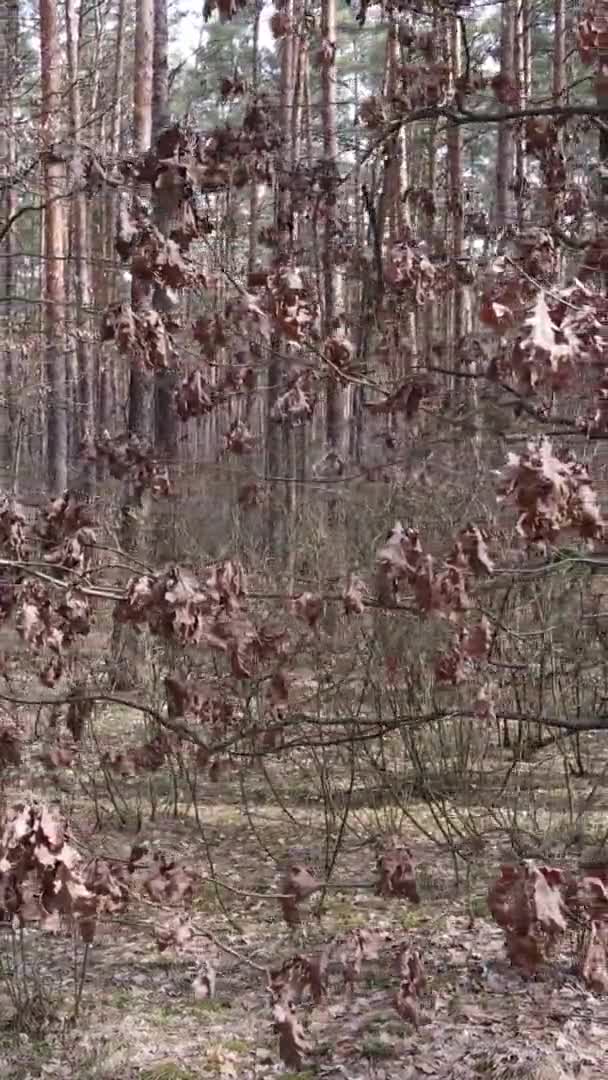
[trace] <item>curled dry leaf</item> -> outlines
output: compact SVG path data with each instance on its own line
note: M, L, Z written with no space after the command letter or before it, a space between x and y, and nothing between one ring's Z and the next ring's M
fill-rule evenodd
M177 950L182 949L192 941L194 932L191 919L181 914L180 914L161 925L156 926L155 931L155 938L159 952L163 952L170 948Z
M566 909L564 893L565 877L562 871L553 867L537 866L533 861L525 861L519 866L502 866L500 878L491 886L488 895L488 904L494 920L505 930L507 954L512 963L528 975L533 975L547 957L556 940L566 929Z
M154 857L155 867L145 879L142 886L154 902L172 904L188 904L192 903L195 880L195 874L172 861L168 862L162 852Z
M310 627L314 627L322 614L323 606L322 598L317 594L306 592L294 598L292 602L292 608L295 614L307 622Z
M422 961L419 952L405 945L401 951L399 957L399 968L402 980L407 980L413 993L420 994L426 987L426 975Z
M416 883L414 858L410 849L396 841L389 841L384 849L379 852L376 865L378 877L376 890L379 895L401 897L417 904L420 900Z
M420 1010L415 990L411 983L406 979L402 979L399 989L395 997L395 1007L399 1015L405 1020L413 1025L417 1031L420 1025Z
M486 616L482 616L480 622L474 625L468 633L465 642L465 650L467 655L473 659L482 659L487 657L490 648L492 637L491 626L489 621Z
M346 615L355 614L361 614L365 611L366 586L356 575L350 575L347 586L343 595L344 610Z
M201 963L192 984L193 993L196 1000L206 1000L214 998L215 994L216 976L216 972L214 967L206 957Z
M282 1061L288 1068L300 1071L303 1066L304 1056L310 1052L311 1047L303 1028L296 1016L293 1004L286 1006L279 1003L273 1006L273 1016L275 1028L279 1035L279 1053Z
M584 935L577 963L578 971L588 987L595 993L608 993L608 926L604 923L599 923L593 920Z
M297 926L301 921L301 914L298 905L322 887L322 883L316 880L306 867L301 865L294 865L288 869L281 882L280 889L282 896L280 901L284 919L289 926Z
M304 991L308 988L313 1001L316 1005L325 999L327 992L326 978L329 959L329 947L324 947L317 955L310 957L297 955L285 961L281 967L270 973L270 990L273 1003L280 1003L287 1007L290 1002L298 1003Z

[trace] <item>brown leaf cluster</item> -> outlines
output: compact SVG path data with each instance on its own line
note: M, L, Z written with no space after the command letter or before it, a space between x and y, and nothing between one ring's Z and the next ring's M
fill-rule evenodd
M25 520L25 516L15 501L5 494L0 492L0 550L9 557L18 560L23 560L27 552Z
M152 447L133 434L113 437L106 431L96 440L94 448L89 450L89 457L94 460L101 459L107 462L110 475L118 480L130 476L135 494L140 495L147 490L155 497L165 497L171 495L171 486L167 466L158 462L154 456Z
M400 842L398 838L390 838L378 853L376 862L377 876L376 891L380 896L404 898L417 905L420 900L416 882L415 863L412 851Z
M426 975L422 961L418 952L408 947L404 947L400 954L399 961L400 983L398 991L395 997L395 1006L397 1011L402 1018L413 1025L417 1031L420 1024L420 1004L419 999L426 987Z
M136 312L128 303L118 303L107 308L103 315L101 327L101 342L114 341L121 354L141 367L150 371L164 370L170 367L174 356L174 348L169 326L163 316L153 309Z
M39 674L42 682L52 687L63 673L65 649L73 642L76 635L85 635L89 633L92 617L88 600L77 588L69 589L60 599L39 581L26 579L20 588L17 607L16 628L22 639L32 650L46 655L46 662Z
M435 297L436 270L422 246L412 240L395 243L388 253L385 271L385 279L388 286L397 293L405 295L417 307L423 306Z
M224 653L228 658L232 672L238 678L250 678L252 664L281 655L285 645L285 633L265 625L256 628L245 611L246 583L242 567L229 559L212 566L203 586L188 572L175 566L157 575L148 574L129 580L125 598L120 600L115 607L114 616L117 621L148 627L152 633L182 645L202 645Z
M271 418L274 422L298 426L312 418L317 399L313 386L315 377L313 372L309 370L292 372L288 375L284 389L279 393L271 409Z
M83 940L89 942L93 940L97 919L101 913L119 910L126 902L126 889L116 879L109 865L100 859L85 867L79 854L70 842L67 822L46 805L33 802L17 804L6 818L0 843L0 913L21 925L34 921L47 930L58 932L63 921L76 925Z
M542 439L537 443L530 443L521 454L509 453L507 464L503 472L504 482L501 488L501 496L514 500L519 511L517 527L520 534L530 542L541 544L552 543L565 529L573 529L586 540L602 538L606 528L587 468L570 455L565 460L555 455L550 440Z
M209 414L215 407L224 403L228 397L244 391L250 392L254 389L256 374L252 367L245 365L234 365L218 370L219 378L212 384L208 381L202 368L197 368L185 377L175 393L176 409L179 417L184 421Z
M155 852L153 858L153 867L145 877L143 883L143 887L151 899L157 903L172 905L182 904L190 905L193 899L195 883L197 879L194 871L166 857L162 852Z
M365 409L374 414L386 414L403 413L408 420L413 418L416 414L422 401L426 398L432 396L436 389L435 384L428 376L414 375L403 383L381 402L365 402Z
M567 929L567 912L564 893L565 877L561 870L545 866L538 866L530 860L518 866L502 866L500 878L489 888L488 904L494 920L505 930L507 954L512 963L528 975L533 975L549 956L557 938Z
M298 926L301 922L300 904L322 888L322 883L317 880L304 865L296 864L288 869L281 880L280 889L281 896L280 903L284 920L291 927Z

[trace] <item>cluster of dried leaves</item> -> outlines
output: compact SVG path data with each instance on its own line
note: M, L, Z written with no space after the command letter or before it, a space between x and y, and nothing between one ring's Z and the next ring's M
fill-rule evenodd
M574 530L585 540L601 540L605 534L605 525L588 470L570 454L559 457L554 452L551 442L546 438L530 444L521 454L509 453L507 465L504 471L503 497L513 499L519 511L517 530L528 542L544 546L553 543L565 530Z
M274 1027L279 1037L279 1055L288 1068L303 1069L306 1057L312 1049L310 1040L296 1010L308 993L314 1006L326 1003L332 989L352 995L365 964L379 960L384 953L389 964L395 971L398 987L394 995L394 1006L400 1017L418 1030L421 1018L421 1002L427 983L425 971L419 953L401 941L395 941L390 934L362 928L337 936L311 955L295 954L270 973L269 991Z
M577 929L576 942L575 970L594 992L608 992L608 871L605 866L584 867L580 876L554 867L540 866L529 860L519 865L503 866L499 877L489 889L488 902L493 918L505 931L507 954L512 963L530 977L555 956L556 947L569 928Z
M85 451L89 460L104 460L107 464L110 475L117 479L130 478L135 495L139 497L147 490L155 497L165 497L171 495L171 487L167 465L161 463L155 458L152 447L143 441L135 434L113 437L105 430Z
M172 567L161 573L147 574L132 578L127 585L124 598L118 601L114 610L114 618L119 622L147 628L153 633L182 646L203 645L226 655L233 675L240 679L251 677L253 669L262 661L276 660L286 653L286 631L274 628L268 622L255 627L246 610L247 581L243 568L239 562L226 559L210 567L203 584L182 568Z
M67 823L56 811L37 802L18 804L6 818L0 842L0 916L18 926L32 923L57 934L63 925L75 928L85 942L90 943L94 937L99 916L121 910L127 902L127 888L104 860L95 860L87 865L71 841Z

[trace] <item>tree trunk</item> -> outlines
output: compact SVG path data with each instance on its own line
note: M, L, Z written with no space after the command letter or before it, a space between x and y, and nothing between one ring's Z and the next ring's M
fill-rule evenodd
M249 201L248 246L248 272L252 273L256 265L257 257L257 236L259 227L258 214L258 182L255 175L250 182ZM251 81L252 99L256 100L259 82L259 41L260 21L263 4L263 0L256 0L254 14L254 19L252 31L252 58Z
M61 52L55 0L40 0L41 102L40 129L43 152L43 163L45 250L45 359L47 390L47 475L50 494L55 496L67 487L67 389L64 328L65 322L65 281L64 274L65 250L65 164L60 146L62 122Z
M136 0L135 68L134 85L134 134L135 152L143 154L149 149L152 131L153 60L154 38L154 11L153 0ZM127 427L129 434L147 442L151 429L152 395L153 381L136 359L131 362L130 372ZM130 689L138 680L142 652L140 640L132 627L115 623L112 642L113 682L117 689ZM131 552L145 548L145 536L147 497L135 492L130 482L126 479L122 502L121 544L125 550ZM153 285L134 275L132 279L131 304L134 311L145 312L152 307Z
M464 257L464 222L463 141L462 129L459 124L448 123L447 136L449 204L451 224L451 253L456 267L461 264ZM465 304L464 287L457 277L452 294L453 300L453 314L450 338L447 344L451 366L454 370L458 369L464 343L465 327ZM460 67L461 63L460 24L455 18L450 18L448 31L451 72L451 79L455 82L460 75Z
M287 0L284 12L289 21L289 30L280 43L280 90L279 121L281 133L281 143L277 158L277 183L275 195L275 226L277 234L276 264L280 266L286 266L291 254L290 183L289 169L285 166L291 159L291 107L293 99L294 19L294 0ZM281 549L282 513L276 478L281 474L281 450L282 438L279 426L272 420L271 413L278 396L283 367L280 357L282 341L276 334L271 341L271 358L268 370L268 384L266 430L266 457L265 470L270 487L266 525L268 548L272 555L278 555Z
M110 120L110 143L109 148L112 159L117 160L120 155L122 147L122 133L123 103L122 92L124 73L126 0L117 0L114 52L114 67L112 79L112 102ZM106 350L99 369L98 390L97 428L99 433L110 428L113 410L113 402L116 395L117 366L114 350ZM108 184L104 192L106 237L103 249L106 258L113 261L117 214L117 193L114 187ZM116 289L111 275L107 272L103 300L105 305L112 303L116 295ZM107 464L101 459L97 465L97 476L101 481L107 473Z
M513 127L511 122L503 122L498 125L498 135L496 177L496 193L495 222L498 229L504 228L508 222L511 214L511 189L513 166ZM500 78L504 93L512 95L515 88L514 67L514 48L515 2L507 2L501 6L501 57Z
M153 62L154 48L154 0L136 0L134 96L134 134L135 152L143 154L151 145L152 123ZM151 429L152 380L141 365L136 362L131 364L129 392L128 425L129 434L135 435L144 440L148 439ZM132 284L132 305L134 310L144 310L151 307L153 286L134 277Z
M168 48L168 33L167 0L154 0L153 94L152 99L152 135L155 140L169 123ZM155 373L155 445L160 455L169 463L174 463L178 452L177 424L174 397L177 381L177 372L174 368ZM161 232L167 233L171 225L161 203L154 200L154 222ZM165 290L155 288L152 305L159 311L167 310Z
M338 281L334 248L337 231L338 156L337 125L336 18L336 0L322 0L321 11L321 73L323 148L323 172L325 189L322 268L323 290L323 331L326 338L335 330L338 311ZM328 372L326 399L326 436L328 448L335 451L341 456L344 424L344 391L332 373Z
M0 248L0 333L3 344L3 392L6 411L2 426L2 463L7 473L13 478L11 486L15 486L14 452L16 445L17 426L15 372L16 344L13 339L13 297L17 273L15 235L15 225L8 230ZM15 115L14 100L18 91L19 45L19 0L7 0L3 17L0 22L0 171L8 177L14 176L16 165L16 150L14 125ZM3 219L10 222L17 207L15 186L9 181L4 187L1 207Z
M72 181L75 191L73 202L73 261L75 276L78 375L77 384L77 430L81 446L94 441L95 429L94 374L90 320L88 312L92 303L92 288L88 246L89 242L88 206L83 184L83 171L80 147L82 116L79 73L78 22L74 0L66 0L66 29L70 111L73 146L72 157ZM84 455L81 476L82 492L89 498L94 495L96 472L94 462Z

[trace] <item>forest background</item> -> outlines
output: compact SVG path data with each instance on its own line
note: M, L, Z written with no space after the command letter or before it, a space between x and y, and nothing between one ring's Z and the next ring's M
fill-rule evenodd
M169 0L0 0L0 766L3 830L0 845L0 1055L6 1076L268 1077L576 1077L604 1075L608 973L606 526L608 407L608 3L550 0L368 2L209 0L202 9Z

